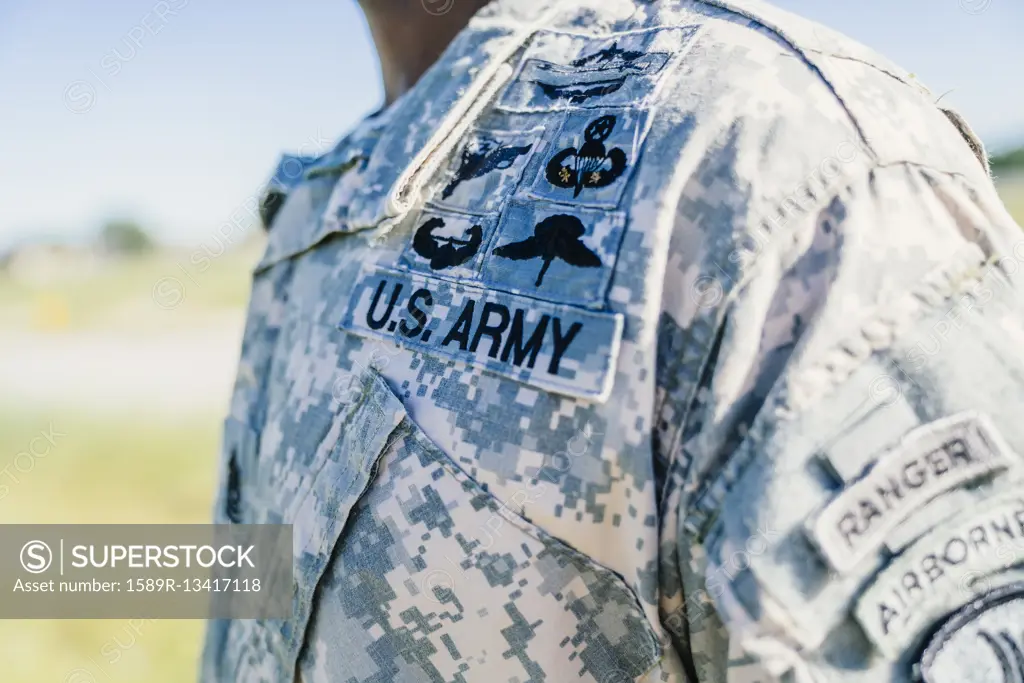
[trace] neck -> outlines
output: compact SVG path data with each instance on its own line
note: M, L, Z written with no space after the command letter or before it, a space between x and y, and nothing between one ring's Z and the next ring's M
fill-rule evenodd
M385 104L390 104L413 86L423 74L440 56L452 40L468 23L470 19L489 0L360 0L379 57L385 92Z

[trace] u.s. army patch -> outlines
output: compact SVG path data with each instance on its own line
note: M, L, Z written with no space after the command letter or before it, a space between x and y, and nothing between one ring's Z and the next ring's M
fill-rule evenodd
M377 267L361 276L353 290L340 328L356 334L383 339L438 356L446 356L544 390L600 401L608 399L613 381L616 360L623 330L622 314L593 311L407 272Z
M926 683L1024 683L1024 582L999 588L964 608L947 621L934 636L924 652L920 664L921 679Z

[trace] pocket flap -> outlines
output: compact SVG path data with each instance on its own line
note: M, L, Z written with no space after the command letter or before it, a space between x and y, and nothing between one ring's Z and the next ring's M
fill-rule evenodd
M406 415L396 429L390 427L402 412L390 386L369 369L361 390L368 392L353 419L367 419L366 437L346 433L338 447L358 451L345 459L354 472L331 472L333 459L316 478L312 494L318 505L346 520L343 530L311 509L314 547L305 548L300 556L300 571L309 573L298 589L304 638L293 637L291 653L301 652L298 667L303 680L320 679L319 672L346 671L346 680L375 681L383 671L387 680L539 681L633 682L659 664L662 647L641 603L623 577L535 525L471 477ZM368 670L350 665L369 652L376 653ZM353 420L345 428L363 432Z
M293 523L294 572L296 584L293 599L293 616L281 626L287 653L286 661L293 663L301 645L313 602L314 591L353 508L373 478L378 458L384 451L391 436L406 414L402 405L376 372L367 372L360 380L362 387L357 401L336 417L318 449L310 471L300 484L295 496L295 505L290 509L286 523Z

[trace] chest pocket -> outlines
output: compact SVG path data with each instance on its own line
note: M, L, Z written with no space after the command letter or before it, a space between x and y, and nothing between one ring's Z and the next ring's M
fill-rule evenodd
M348 394L349 404L333 412L320 406L269 423L260 436L257 472L241 471L236 479L250 486L240 495L246 521L293 523L295 581L292 618L284 622L237 621L222 627L221 648L205 670L210 681L306 681L577 680L613 683L632 681L653 667L660 658L660 646L634 594L620 577L553 538L492 496L427 439L379 374L368 369ZM219 497L229 511L236 494L226 489ZM244 431L235 431L240 443L248 443Z

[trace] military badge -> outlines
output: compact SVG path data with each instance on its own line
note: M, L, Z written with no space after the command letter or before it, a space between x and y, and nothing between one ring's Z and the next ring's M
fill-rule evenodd
M557 187L574 189L573 196L578 197L583 188L596 188L608 186L622 175L627 163L626 153L619 148L606 149L604 142L611 134L616 124L616 117L611 114L597 118L587 125L584 134L585 142L580 148L570 147L562 150L552 157L546 167L545 176L550 183Z
M637 161L646 132L647 115L643 112L615 109L596 112L575 112L567 115L560 131L555 137L550 149L557 150L537 171L529 188L529 194L540 199L590 207L617 208Z

